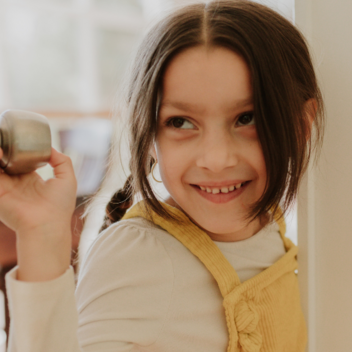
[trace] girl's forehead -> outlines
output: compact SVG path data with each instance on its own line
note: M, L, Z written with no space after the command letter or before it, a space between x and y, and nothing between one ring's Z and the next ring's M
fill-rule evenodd
M210 50L202 46L188 49L175 56L166 69L163 79L162 107L170 106L188 108L218 103L231 109L235 106L246 105L252 103L252 91L250 70L242 57L230 50L225 48L217 47Z
M244 59L240 55L229 49L221 47L216 47L208 49L204 46L197 46L195 47L189 48L176 55L170 62L166 68L164 78L169 79L171 75L175 74L180 75L183 71L187 74L193 73L196 74L204 74L206 71L209 75L214 74L221 75L224 73L233 73L242 79L246 76L250 76L250 71L248 66Z

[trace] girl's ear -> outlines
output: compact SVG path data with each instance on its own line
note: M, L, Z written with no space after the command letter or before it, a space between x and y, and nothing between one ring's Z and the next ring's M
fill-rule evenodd
M307 139L310 138L311 135L312 125L316 116L317 111L317 107L318 107L316 99L312 98L306 101L304 105L304 110L306 113L307 120L309 124L308 127L308 132Z

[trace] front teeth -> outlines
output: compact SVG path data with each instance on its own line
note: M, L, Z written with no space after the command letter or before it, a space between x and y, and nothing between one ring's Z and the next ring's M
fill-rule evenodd
M239 189L242 185L242 183L238 183L240 184L233 185L229 187L222 187L221 189L219 188L212 188L199 186L202 191L207 191L205 192L214 194L223 193L228 193L235 190L235 189Z

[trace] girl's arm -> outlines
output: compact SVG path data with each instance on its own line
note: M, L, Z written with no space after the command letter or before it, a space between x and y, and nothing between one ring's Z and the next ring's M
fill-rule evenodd
M117 232L113 226L100 235L89 253L82 268L80 283L77 290L77 304L75 295L74 272L70 266L71 240L70 223L75 204L76 186L72 165L69 158L53 150L50 164L54 167L55 179L44 181L35 173L19 176L0 175L0 220L16 231L19 265L6 275L6 286L8 293L11 321L8 352L85 352L132 351L139 350L138 346L149 346L156 342L161 332L166 318L173 286L173 271L170 259L163 246L155 244L155 239L142 228L131 227L121 223Z
M70 264L71 246L71 218L75 207L76 189L76 182L71 159L52 148L52 155L49 163L54 169L55 178L45 181L35 172L22 175L10 176L2 172L0 174L0 221L16 232L17 242L18 268L18 280L35 282L51 280L57 278L67 270ZM0 148L0 159L3 152Z
M161 334L165 331L171 300L173 296L174 278L173 265L168 253L153 231L149 232L147 228L127 220L110 227L99 235L91 247L82 264L76 292L77 308L74 293L74 279L72 266L60 277L49 281L32 283L16 280L16 267L6 275L11 322L8 352L114 352L166 350L169 346Z

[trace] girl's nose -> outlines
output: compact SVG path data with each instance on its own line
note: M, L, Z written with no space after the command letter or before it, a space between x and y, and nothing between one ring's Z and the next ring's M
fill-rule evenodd
M215 136L213 135L208 138L204 138L202 142L199 146L198 157L196 162L198 167L204 168L209 170L215 173L219 173L228 168L233 167L238 164L238 146L236 147L232 137L228 135L224 134L219 134Z

